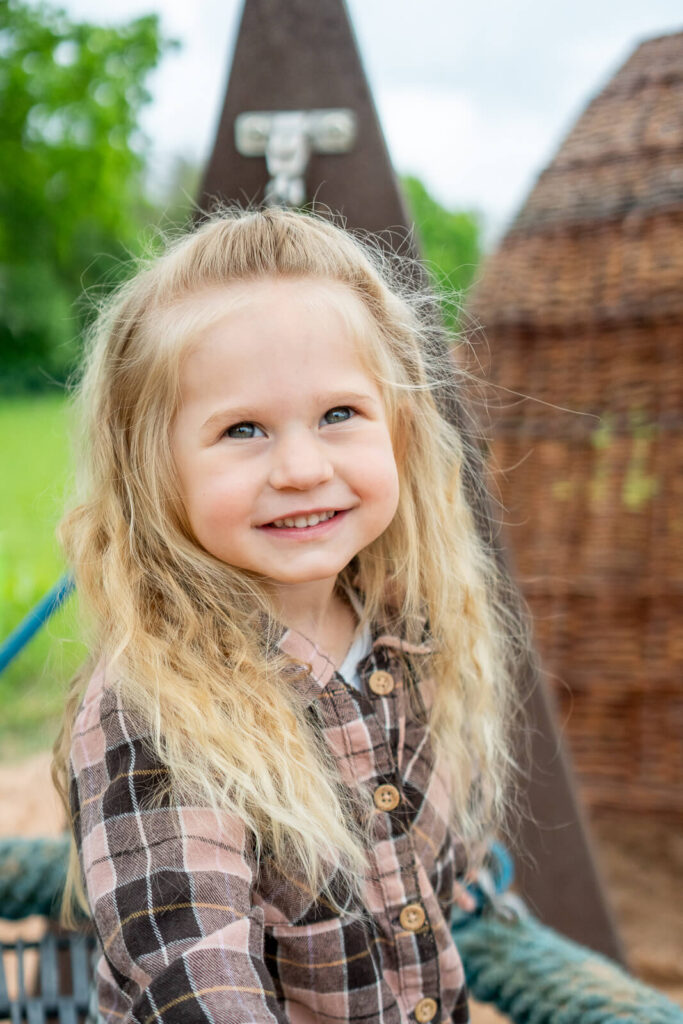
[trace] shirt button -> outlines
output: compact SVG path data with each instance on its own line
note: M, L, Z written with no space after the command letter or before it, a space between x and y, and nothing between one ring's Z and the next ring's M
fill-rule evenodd
M396 808L400 802L400 794L397 788L389 783L378 787L374 792L374 801L377 808L383 811L390 811Z
M377 670L372 672L369 678L369 686L373 693L384 696L392 692L395 686L395 682L390 673L382 670Z
M421 1024L426 1024L433 1019L437 1012L438 1006L437 1002L433 998L425 997L418 1002L415 1008L414 1013L417 1021Z
M424 999L420 999L415 1010L415 1019L422 1024L426 1024L435 1017L438 1007L436 999L432 999L427 995Z
M400 914L399 919L401 926L408 931L418 931L424 924L426 916L421 904L415 903L404 907Z

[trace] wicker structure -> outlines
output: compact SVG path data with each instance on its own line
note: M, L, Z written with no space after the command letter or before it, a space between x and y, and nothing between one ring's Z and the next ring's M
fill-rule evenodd
M472 296L471 310L485 331L491 362L484 370L492 383L492 490L500 497L503 534L520 584L533 613L537 646L556 693L584 797L590 806L683 813L683 37L682 33L644 41L578 120L485 268Z

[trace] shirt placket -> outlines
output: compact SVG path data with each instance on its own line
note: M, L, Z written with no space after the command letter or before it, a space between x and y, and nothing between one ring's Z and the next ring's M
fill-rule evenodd
M403 787L399 760L405 713L405 692L400 667L379 648L361 669L362 693L351 693L345 686L344 697L357 705L367 730L374 756L373 778L361 780L371 787L376 811L372 825L371 867L367 891L369 907L393 949L399 990L397 994L410 1018L424 1024L438 1017L440 988L437 946L419 885L416 855L409 827L410 815Z

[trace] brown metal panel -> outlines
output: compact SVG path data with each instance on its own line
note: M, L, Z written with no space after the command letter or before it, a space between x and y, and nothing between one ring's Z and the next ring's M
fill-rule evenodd
M234 146L234 121L239 114L251 111L349 107L358 117L358 137L353 151L342 156L312 155L306 179L307 197L345 216L349 227L379 233L391 231L395 242L407 236L409 220L394 174L343 0L245 0L226 95L214 149L207 166L199 201L200 208L207 211L215 201L261 202L267 180L265 159L240 157ZM544 922L599 951L620 960L624 959L600 886L575 792L545 688L529 664L519 685L528 693L527 708L532 735L530 764L526 762L520 745L522 767L529 780L526 789L530 817L522 827L518 873L524 896ZM479 501L476 488L470 488L481 531L490 538L490 510ZM466 422L461 409L451 407L446 412L456 424ZM469 466L471 476L483 473L482 464ZM503 565L505 555L496 545L497 555Z
M529 707L529 716L532 729L530 739L530 759L532 771L525 793L525 802L532 817L525 825L521 839L522 852L514 861L519 886L531 908L540 918L569 937L625 964L624 950L604 895L590 844L589 834L582 816L567 755L558 733L553 699L548 687L532 674L533 686Z
M243 10L223 109L214 148L208 163L199 199L200 208L207 209L214 197L244 202L262 200L267 177L264 159L241 157L234 146L234 122L238 114L251 111L347 107L356 111L359 133L353 151L344 156L312 154L307 173L307 197L342 214L351 226L379 232L395 227L404 233L408 218L397 184L344 4L337 0L247 0Z

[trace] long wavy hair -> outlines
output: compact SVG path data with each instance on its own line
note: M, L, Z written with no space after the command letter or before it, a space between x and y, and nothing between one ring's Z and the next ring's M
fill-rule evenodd
M177 795L239 816L252 834L257 852L267 850L284 872L298 871L311 887L328 895L329 863L340 865L354 892L360 893L366 865L366 825L373 801L369 792L353 794L355 813L328 752L284 679L306 670L263 639L277 619L266 579L220 562L197 544L185 516L169 442L178 405L180 367L191 340L207 327L214 304L193 301L205 291L267 277L335 281L349 288L370 316L358 328L366 366L381 388L399 472L400 501L393 522L340 574L344 582L356 581L364 595L364 620L399 622L407 640L422 641L426 614L433 655L413 659L410 677L433 693L428 723L435 752L452 794L452 825L469 849L479 849L482 834L501 821L513 762L509 727L518 706L513 679L527 629L511 603L508 585L474 520L471 486L465 487L466 439L443 412L451 397L460 402L468 374L452 357L451 343L420 265L317 214L272 209L249 211L229 207L139 265L135 274L103 307L90 333L85 367L76 391L81 431L79 499L59 528L87 621L92 658L72 682L52 770L68 811L69 756L73 724L86 682L96 662L104 660L127 708L143 720L154 752L166 767L167 784ZM73 855L68 893L84 902L78 860Z

